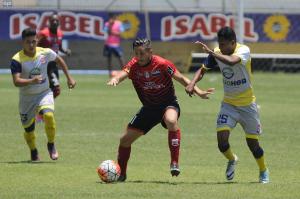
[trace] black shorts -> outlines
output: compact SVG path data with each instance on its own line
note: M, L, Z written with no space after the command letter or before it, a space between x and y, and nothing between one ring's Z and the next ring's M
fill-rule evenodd
M51 90L56 86L60 85L59 84L59 73L57 65L58 64L54 61L52 61L48 63L47 69L47 73L49 81L49 83Z
M159 123L166 129L166 125L163 120L163 117L167 108L172 107L178 112L178 119L180 115L180 107L177 101L174 101L174 102L164 105L152 107L147 107L143 106L132 119L129 123L128 128L138 129L139 130L145 134L149 131L155 126Z

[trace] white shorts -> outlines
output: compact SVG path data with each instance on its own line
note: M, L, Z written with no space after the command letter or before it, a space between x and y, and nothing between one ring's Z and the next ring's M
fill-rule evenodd
M223 102L222 102L220 111L217 120L217 131L227 130L231 130L235 127L237 123L240 123L246 134L249 134L258 135L262 133L260 119L259 120L259 115L256 103L251 103L250 105L246 106L234 106L230 104Z
M21 120L23 126L27 126L31 124L35 118L35 116L40 110L45 108L50 109L54 111L54 100L52 91L49 89L39 94L29 95L20 95L19 105L19 109Z

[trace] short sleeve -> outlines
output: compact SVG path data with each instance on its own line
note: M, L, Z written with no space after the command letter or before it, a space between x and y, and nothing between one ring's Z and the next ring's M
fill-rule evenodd
M174 64L171 62L167 60L165 62L167 73L168 75L172 77L173 75L176 71L177 70Z
M131 69L133 65L137 62L136 58L132 58L123 68L122 70L126 72L127 74L128 72L128 76L130 80L131 78Z
M209 54L207 58L205 59L203 63L205 68L212 69L218 67L218 65L215 59L212 55Z
M52 49L48 49L48 57L49 61L54 61L56 59L57 55L57 53L55 53Z
M11 71L12 74L21 73L22 72L22 68L21 64L17 61L13 59L12 59L10 67Z
M242 64L245 65L247 63L250 58L250 50L247 46L243 46L239 48L236 53L233 54L239 57L240 57L241 61Z
M104 32L108 32L108 26L109 26L108 22L105 22L105 24L103 30Z

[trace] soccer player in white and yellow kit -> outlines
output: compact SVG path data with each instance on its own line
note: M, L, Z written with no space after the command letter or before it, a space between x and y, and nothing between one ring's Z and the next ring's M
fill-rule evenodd
M264 158L264 152L258 141L258 138L261 133L261 125L253 91L252 81L250 49L245 45L243 45L236 42L236 33L229 27L224 27L218 31L218 42L219 46L213 50L209 49L206 45L201 42L195 42L201 45L204 51L209 54L208 57L201 68L196 73L190 84L186 87L186 91L189 95L193 95L193 89L196 83L201 80L206 70L215 67L219 67L223 76L224 98L221 104L221 108L217 120L217 132L218 148L228 160L226 171L226 176L227 180L232 180L234 176L235 168L238 159L237 155L233 153L229 144L229 138L230 132L239 122L245 132L247 144L257 162L259 169L259 182L264 183L269 183L269 172L266 166Z
M42 114L45 124L45 129L48 140L47 146L50 158L55 161L58 157L58 153L55 147L54 143L56 128L56 123L54 117L54 106L53 93L49 87L49 84L47 72L47 66L50 61L56 61L62 68L64 73L67 78L67 84L70 89L74 88L76 82L70 75L68 72L68 67L61 57L56 54L55 52L48 48L43 48L37 47L37 43L36 30L29 28L22 31L22 43L23 49L14 55L11 62L11 69L14 85L19 88L19 110L22 124L25 130L24 137L30 149L31 155L31 161L35 162L40 160L36 146L35 139L35 116L37 113Z

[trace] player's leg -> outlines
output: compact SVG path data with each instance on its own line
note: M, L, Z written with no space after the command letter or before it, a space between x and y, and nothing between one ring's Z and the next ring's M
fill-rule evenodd
M47 143L47 147L49 154L50 158L53 160L57 160L58 158L58 153L55 146L56 125L56 122L54 116L54 104L53 93L51 92L46 92L41 98L40 103L39 101L38 111L43 117L43 118L45 125L45 134L46 132L48 142Z
M224 103L222 103L220 112L219 113L217 121L217 135L218 147L219 151L223 154L228 161L225 173L227 180L231 180L234 178L235 172L235 166L237 163L238 159L237 155L233 153L231 148L229 142L230 133L231 129L235 127L237 123L238 114L237 113L234 106Z
M121 170L121 175L118 181L124 181L126 180L127 170L127 166L131 151L131 144L137 139L141 136L145 134L152 128L157 124L159 123L161 117L157 117L156 111L149 108L142 107L129 123L126 132L121 136L118 152L118 162L120 166Z
M31 161L34 162L36 162L40 160L39 158L38 151L36 145L35 125L35 121L34 119L27 125L23 125L25 131L24 133L24 137L27 144L30 150L31 157Z
M139 130L135 129L127 128L126 132L121 136L118 151L118 163L121 169L121 173L120 177L118 181L125 181L126 179L127 167L128 161L130 157L131 151L131 144L141 136L144 135L142 134L144 133Z
M114 53L118 59L121 70L122 68L125 64L123 56L123 51L121 47L120 46L115 48L114 49Z
M57 65L57 63L53 61L48 63L47 74L48 74L49 82L50 89L52 90L54 98L55 98L60 95L61 90L60 88L59 77L59 73Z
M19 108L20 116L23 128L25 129L24 136L25 140L30 150L31 157L31 161L34 162L41 160L39 158L38 151L36 146L35 125L35 115L36 111L37 97L35 96L26 96L20 95Z
M269 173L265 162L264 151L262 147L260 145L258 140L259 136L261 133L261 125L257 108L257 104L253 103L252 104L246 107L244 107L240 108L241 116L241 124L243 128L246 133L246 138L247 144L255 159L258 165L259 169L259 182L264 183L268 183L269 181Z
M107 61L107 65L109 77L112 77L112 48L106 45L104 45L103 52L103 56L105 56Z
M165 112L163 120L168 130L168 142L170 153L171 158L170 167L170 171L172 176L177 176L180 174L179 163L180 142L181 140L181 133L180 129L178 125L178 115L179 109L176 107L168 107Z

